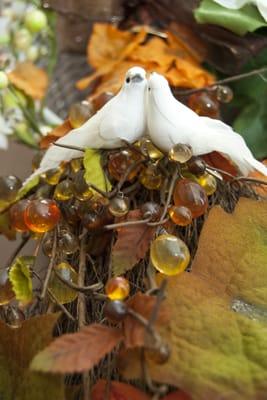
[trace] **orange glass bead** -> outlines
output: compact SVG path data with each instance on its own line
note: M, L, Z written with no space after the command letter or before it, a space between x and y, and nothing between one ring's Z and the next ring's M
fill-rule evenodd
M72 127L73 128L77 128L84 124L89 118L91 118L94 113L93 109L92 104L85 100L86 101L79 102L74 104L70 107L69 114L69 121Z
M172 221L177 225L182 226L186 226L192 223L192 214L190 210L186 207L182 206L172 206L168 211L169 214Z
M162 184L163 178L163 177L161 173L156 166L152 164L153 165L150 165L146 168L141 171L139 178L140 183L146 188L150 190L156 190L160 188Z
M193 218L198 217L202 215L206 212L208 205L208 200L207 195L205 191L199 184L188 179L182 179L177 182L175 187L173 196L174 202L176 206L182 206L186 207L191 211Z
M199 92L201 93L197 93L193 94L189 97L188 104L189 107L198 114L202 116L207 116L213 118L218 118L219 116L219 103L214 94L205 92Z
M15 293L13 292L12 285L9 279L7 270L6 269L2 271L0 275L0 305L4 305L9 303L15 296Z
M110 300L123 300L128 297L130 290L130 286L128 280L123 277L114 277L108 281L105 287L105 290L106 294Z
M152 241L150 249L150 259L153 266L160 272L168 276L180 274L182 272L186 269L189 263L190 259L190 254L188 248L184 242L176 236L169 234L162 234Z
M30 203L30 200L27 199L23 199L18 202L11 207L9 211L11 227L17 231L19 232L23 232L28 231L28 227L25 223L24 217L24 213L26 209Z
M118 181L122 178L128 169L133 165L140 160L142 160L142 156L136 152L129 149L126 149L119 152L114 153L109 155L108 168L109 174ZM140 172L141 167L140 165L135 168L128 174L127 181L131 181Z
M34 232L41 233L46 232L52 230L56 226L59 221L60 217L60 211L55 201L48 199L42 199L40 200L35 200L31 201L25 211L24 216L25 223L30 230Z

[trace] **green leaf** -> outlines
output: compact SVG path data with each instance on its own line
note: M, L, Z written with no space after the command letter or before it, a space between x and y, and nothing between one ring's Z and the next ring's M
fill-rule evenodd
M194 11L194 15L197 22L202 24L207 23L221 26L239 35L244 35L248 32L253 32L258 29L262 27L266 27L267 25L258 10L254 5L246 5L239 10L229 9L220 5L216 3L212 0L202 0L199 7Z
M46 314L26 320L20 328L14 329L0 321L0 400L45 400L49 399L58 400L64 400L64 391L63 380L59 376L42 374L35 372L29 370L29 364L34 356L51 342L53 328L60 314Z
M85 173L84 178L88 185L92 184L94 185L99 189L103 191L108 191L111 189L111 185L104 173L103 169L101 165L101 158L100 153L96 150L90 149L86 149L84 157L83 162L85 169Z
M39 176L35 176L34 178L30 180L27 184L20 189L16 198L16 202L17 201L21 199L32 189L39 184L40 178Z
M30 268L34 264L36 257L30 256L22 256L18 257L12 265L9 272L9 278L14 292L18 301L26 304L30 302L33 298L32 285L32 281Z
M262 106L255 102L250 104L244 108L236 119L233 126L235 131L239 132L243 137L256 158L261 159L265 158L267 155L267 112L266 105L267 107L267 102L264 102Z

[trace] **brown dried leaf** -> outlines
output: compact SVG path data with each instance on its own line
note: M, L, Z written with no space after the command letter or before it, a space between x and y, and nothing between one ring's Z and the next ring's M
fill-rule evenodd
M55 340L34 358L31 365L31 369L38 371L56 373L70 373L87 371L92 368L109 352L123 340L123 331L103 325L94 323L88 326L76 333L63 335Z
M28 62L18 63L15 68L15 69L11 71L8 75L9 79L14 86L23 91L29 96L35 99L41 100L45 95L48 85L48 76L44 70L37 67L33 63L26 61Z
M42 138L40 142L40 148L42 149L46 149L54 142L61 137L65 136L65 135L73 129L69 121L70 120L65 120L62 124L53 129L50 133Z
M146 330L144 326L129 314L124 321L124 344L126 348L131 348L144 346L145 342ZM156 300L156 296L151 296L138 292L132 297L128 300L127 305L136 312L141 315L148 320L155 306ZM169 315L168 311L163 303L160 307L157 317L156 324L162 324L166 323L169 319Z
M131 385L126 383L113 381L109 382L101 379L94 385L91 395L93 400L148 400L151 398L143 392ZM108 385L108 389L109 397L106 396L107 387Z
M156 231L156 227L151 227L144 224L135 225L123 227L117 229L118 235L117 241L113 247L112 252L113 273L115 276L120 275L124 273L134 267L138 262L144 258L149 248L150 243ZM137 209L138 210L133 210L128 213L126 218L122 221L127 221L138 220L142 219L141 211Z

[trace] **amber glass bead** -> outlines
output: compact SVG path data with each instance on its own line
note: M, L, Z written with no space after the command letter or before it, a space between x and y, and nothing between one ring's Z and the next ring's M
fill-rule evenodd
M142 170L139 176L139 180L142 185L146 188L150 190L156 190L160 188L162 184L163 178L162 174L161 173L156 166L152 164Z
M6 317L6 322L11 328L16 329L20 328L25 319L25 315L24 314L20 309L16 309L12 307L11 307L7 310Z
M13 292L12 285L9 279L7 270L2 270L2 271L0 274L0 305L3 305L7 304L15 297L15 293Z
M100 214L95 211L90 211L88 214L84 215L83 219L82 217L82 222L86 229L90 231L98 230L102 228L112 222L113 219L111 215L106 211L105 211L101 213Z
M37 152L36 152L32 159L32 170L34 171L39 168L41 162L44 155L44 151L39 151Z
M168 156L171 161L173 161L181 163L181 164L185 163L189 160L190 160L193 154L192 152L192 148L188 145L184 144L175 144L171 149Z
M35 193L34 198L37 199L43 199L50 198L51 195L53 190L52 186L48 184L44 184L38 188Z
M39 200L35 200L31 201L25 211L24 215L25 223L31 231L39 233L43 233L52 230L56 226L59 221L60 217L60 211L55 201L48 199L43 199Z
M42 174L42 177L44 181L48 184L53 186L57 185L61 177L64 170L65 169L61 167L59 168L52 169L48 171L44 174Z
M11 206L11 207L9 211L11 227L17 231L19 232L23 232L28 231L28 228L25 223L24 218L24 214L25 210L28 206L30 204L30 200L26 199L23 199Z
M130 288L129 281L123 277L114 277L108 281L105 287L105 290L106 294L110 300L123 300L128 297L130 290Z
M216 89L216 97L219 102L224 103L228 103L232 101L233 97L233 92L231 88L227 86L219 85Z
M139 141L138 146L143 154L148 157L152 160L154 160L154 161L162 159L164 156L164 154L149 140L150 139L144 138Z
M141 206L141 210L143 218L145 219L150 218L151 221L155 221L159 218L160 214L160 205L154 202L146 202Z
M113 300L108 300L110 301L107 301L104 307L104 314L107 318L113 322L118 322L122 321L126 317L128 313L128 309L126 303L122 302L124 301L117 300L111 301Z
M61 231L58 246L59 246L59 250L68 255L71 254L75 253L78 250L79 246L79 242L77 237L70 231L64 230L66 231Z
M81 201L85 201L93 197L93 192L89 187L86 182L84 178L84 172L85 171L81 170L75 176L73 184L74 184L73 187L74 194L77 199Z
M192 214L190 210L186 207L182 206L172 206L168 211L169 214L172 221L177 225L182 226L186 226L192 223Z
M95 110L96 111L100 110L106 103L114 97L114 93L112 92L103 92L92 100L93 106Z
M66 179L58 183L55 189L54 196L55 199L61 201L66 201L72 198L73 196L74 187L72 181Z
M78 159L73 159L70 163L71 168L74 173L76 173L82 169L83 167L83 159L81 158L76 158Z
M167 234L163 234L159 236L152 242L150 250L150 258L153 265L158 271L166 275L175 275L179 274L184 271L187 267L189 263L190 259L190 254L188 248L184 242L180 239L173 235Z
M69 287L58 278L54 272L52 272L51 280L50 281L49 288L53 294L61 304L65 304L69 303L73 301L77 298L78 292L73 289ZM70 264L66 262L62 262L55 267L55 270L63 279L71 284L77 284L78 280L78 274Z
M197 157L192 157L187 163L187 167L189 172L197 176L202 175L203 175L206 169L206 165L204 161L201 158Z
M9 202L14 201L20 188L21 188L22 183L21 182L17 177L11 175L4 177L0 177L0 201L7 202Z
M113 216L117 217L121 217L125 215L129 212L129 200L127 197L123 196L117 196L112 199L111 199L108 207L109 211Z
M81 101L83 102L76 103L71 106L69 112L69 121L72 127L73 128L77 128L81 126L90 118L91 118L94 113L93 109L92 104L87 101Z
M73 203L73 202L68 201L63 203L60 206L64 219L66 219L67 220L69 224L75 225L80 219L78 212L79 204L78 200Z
M171 354L169 346L167 344L163 344L158 348L157 348L145 349L145 355L146 359L158 365L162 365L166 363L169 359Z
M208 205L208 200L207 195L205 191L198 183L190 181L189 179L182 179L177 182L175 187L173 196L175 205L178 206L182 206L186 207L191 211L193 218L199 217L205 213L207 209Z
M119 152L114 153L109 155L108 168L109 174L118 181L121 179L129 168L142 159L141 155L134 151L129 149L126 149ZM130 181L137 176L141 168L140 164L128 174L126 181Z
M201 116L207 116L213 118L218 118L219 116L219 103L214 94L205 92L199 92L201 93L196 93L191 95L189 98L188 102L188 106L194 111Z
M200 185L205 191L208 196L212 195L216 191L217 187L217 182L215 177L210 174L206 173L198 178L198 182Z

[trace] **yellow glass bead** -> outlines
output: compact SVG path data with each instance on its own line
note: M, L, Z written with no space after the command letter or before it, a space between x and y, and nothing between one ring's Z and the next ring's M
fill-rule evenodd
M61 177L63 172L63 168L61 166L60 168L52 169L48 171L44 174L41 175L45 182L50 185L54 186L57 185Z
M109 204L108 209L111 214L116 217L121 217L125 215L129 212L129 199L126 197L125 197L118 196L112 199L111 199Z
M152 160L159 160L163 158L164 156L164 155L149 139L145 138L142 139L136 143L137 146L145 156L149 157Z
M93 197L93 192L87 184L84 178L84 172L85 171L81 170L76 175L74 179L74 194L77 199L81 201L85 201L88 200Z
M217 188L217 182L215 177L210 174L206 173L198 178L198 182L199 184L205 191L208 196L214 194Z
M0 275L0 305L4 305L9 303L15 296L15 293L13 292L12 285L9 279L7 270L6 269L2 271Z
M169 214L172 221L177 225L182 226L186 226L192 223L192 214L190 210L186 207L182 206L172 206L168 211Z
M78 292L69 287L65 284L58 278L54 272L52 272L51 281L50 279L49 288L53 294L61 304L65 304L69 303L73 301L77 298ZM67 282L77 284L78 280L78 275L76 271L72 267L68 262L62 262L55 267L55 271Z
M76 158L78 159L73 159L70 163L71 168L74 173L76 173L82 169L83 167L83 159L81 158Z
M57 185L55 189L54 196L55 199L61 201L66 201L72 198L74 194L73 193L73 188L74 190L73 184L70 180L66 179L57 184Z
M233 92L231 88L227 86L219 85L216 89L216 96L217 100L221 102L222 103L228 103L232 101L233 97Z
M161 173L157 168L155 165L149 165L147 168L143 169L139 176L139 180L142 185L146 188L150 190L156 190L160 188L162 184L163 178L162 174Z
M128 297L130 290L130 286L128 280L123 277L116 277L111 279L106 283L105 290L106 294L110 300L123 300Z
M73 128L77 128L81 126L90 118L91 118L94 113L92 105L87 101L81 101L83 102L73 104L70 108L69 113L69 121L70 123Z
M183 164L184 163L191 159L192 155L193 157L192 149L189 145L183 144L175 144L177 145L173 146L169 152L169 159L172 161L178 162Z
M166 275L176 275L182 273L187 267L190 261L190 254L188 248L184 242L180 239L173 235L169 234L163 234L159 236L152 242L150 250L150 258L153 265L158 271Z

